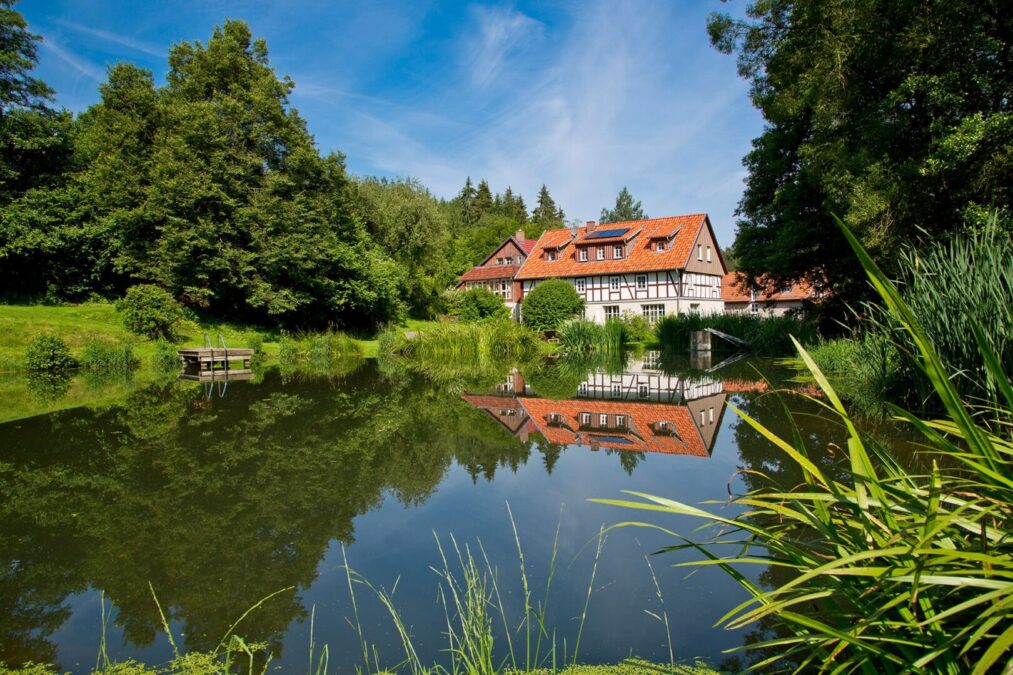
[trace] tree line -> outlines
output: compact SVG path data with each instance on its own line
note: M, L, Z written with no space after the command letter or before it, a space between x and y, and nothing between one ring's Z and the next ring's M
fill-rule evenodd
M438 199L416 180L361 178L349 175L341 153L321 154L300 113L289 102L295 83L272 70L265 41L254 37L244 21L229 20L205 42L179 43L169 51L166 84L157 86L151 72L126 62L110 66L97 103L76 116L52 106L54 90L33 75L40 37L31 33L11 0L0 0L0 292L9 299L56 302L119 297L132 285L145 282L163 287L188 306L217 316L293 328L370 328L411 315L426 317L439 312L443 293L460 273L486 256L495 245L521 228L530 237L563 224L564 214L543 184L530 214L522 196L508 187L499 195L482 179L476 188L470 178L454 199Z

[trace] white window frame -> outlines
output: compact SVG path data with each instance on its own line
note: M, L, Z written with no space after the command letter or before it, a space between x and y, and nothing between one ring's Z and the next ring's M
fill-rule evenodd
M706 261L708 262L712 262L712 258L711 247L707 245L706 250Z
M649 386L648 384L640 384L638 387L638 394L639 398L644 399L649 398L650 395Z
M586 412L581 413L581 420L582 426L589 426L591 422L591 414Z
M698 262L703 260L702 245L698 243L697 248L697 258Z
M613 248L613 255L614 259L620 259L624 258L624 246L620 244L616 244Z
M574 282L575 288L578 293L586 293L586 279L575 279Z
M497 265L502 265L504 264L504 260L502 257L498 257L500 258L497 258Z
M600 245L597 249L596 259L600 261L605 259L605 247Z
M600 414L599 417L599 426L602 427L607 427L608 425L608 415L606 414Z
M504 263L507 265L511 265L513 264L513 260L512 256L509 256L504 258Z
M646 290L648 286L648 278L646 274L640 274L636 276L636 290Z
M665 307L664 303L654 303L641 305L642 316L651 324L655 323L665 315Z
M626 415L616 415L616 428L626 428Z
M609 285L610 291L621 291L621 277L617 276L611 276L609 281Z
M664 252L667 248L667 242L664 240L660 240L656 242L655 249L656 252Z
M578 387L578 395L586 395L588 392L588 384L585 382L581 382Z
M622 396L622 383L613 383L611 386L611 392L613 396Z
M618 305L607 305L603 306L604 316L606 320L615 318L616 319L620 317L620 309Z
M557 259L557 255L556 251L552 250L550 251L546 251L546 260L552 262L550 261L554 261Z
M579 253L579 262L587 262L589 259L589 254L588 250L585 246L584 248L580 248Z

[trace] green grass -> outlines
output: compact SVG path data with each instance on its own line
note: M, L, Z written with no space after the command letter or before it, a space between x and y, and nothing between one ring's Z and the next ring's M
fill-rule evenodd
M788 356L794 353L792 336L806 346L817 341L817 333L814 324L788 316L763 317L740 313L701 316L697 314L669 315L664 317L655 324L655 335L661 346L679 351L688 351L690 347L690 334L694 331L712 328L744 340L749 344L747 351L760 356ZM712 344L716 349L733 348L724 341L715 337Z

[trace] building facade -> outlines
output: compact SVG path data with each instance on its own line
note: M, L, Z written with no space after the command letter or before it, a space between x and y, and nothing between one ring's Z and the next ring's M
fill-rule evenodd
M780 316L803 311L807 302L812 302L816 300L811 288L803 284L794 284L784 287L778 287L761 279L761 291L748 288L746 279L737 272L730 272L724 277L723 292L725 311L731 313L748 313L760 316Z
M516 319L517 310L522 294L520 282L515 280L516 275L523 265L535 246L536 242L525 238L523 230L519 230L506 240L483 261L463 274L458 280L457 289L466 289L484 287L501 297Z
M665 315L694 312L705 315L723 312L722 282L727 272L707 214L691 215L598 225L591 220L585 226L545 231L514 278L520 287L520 300L544 279L562 278L571 282L585 302L585 318L600 322L629 313L643 316L653 322Z

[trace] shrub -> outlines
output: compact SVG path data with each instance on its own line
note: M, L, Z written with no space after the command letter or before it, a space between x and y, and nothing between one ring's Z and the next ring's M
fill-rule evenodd
M624 325L628 341L642 343L649 341L653 336L653 328L646 318L642 315L636 314L630 311L623 312L622 319Z
M485 319L505 319L510 317L510 312L501 298L486 288L479 287L453 293L450 300L450 315L458 318L463 321L475 321Z
M131 287L116 305L118 311L122 314L124 326L132 332L154 339L166 339L170 340L174 337L176 325L183 316L181 306L168 292L154 285L143 284Z
M80 365L87 369L100 372L126 372L130 370L138 363L133 354L133 346L130 342L115 343L99 340L88 340L85 345L80 360Z
M180 359L174 346L170 343L164 340L160 340L154 344L154 353L152 358L152 362L155 369L162 372L166 372L180 369Z
M31 371L52 371L68 369L75 367L76 363L70 354L68 346L61 337L49 334L41 334L34 337L27 348L25 356L25 367Z
M263 349L264 339L262 335L258 333L252 333L247 339L247 345L253 352L255 356L262 356L264 352Z
M563 322L583 312L584 303L570 282L560 279L551 279L539 283L522 301L522 311L523 321L526 326L538 331L556 330Z

